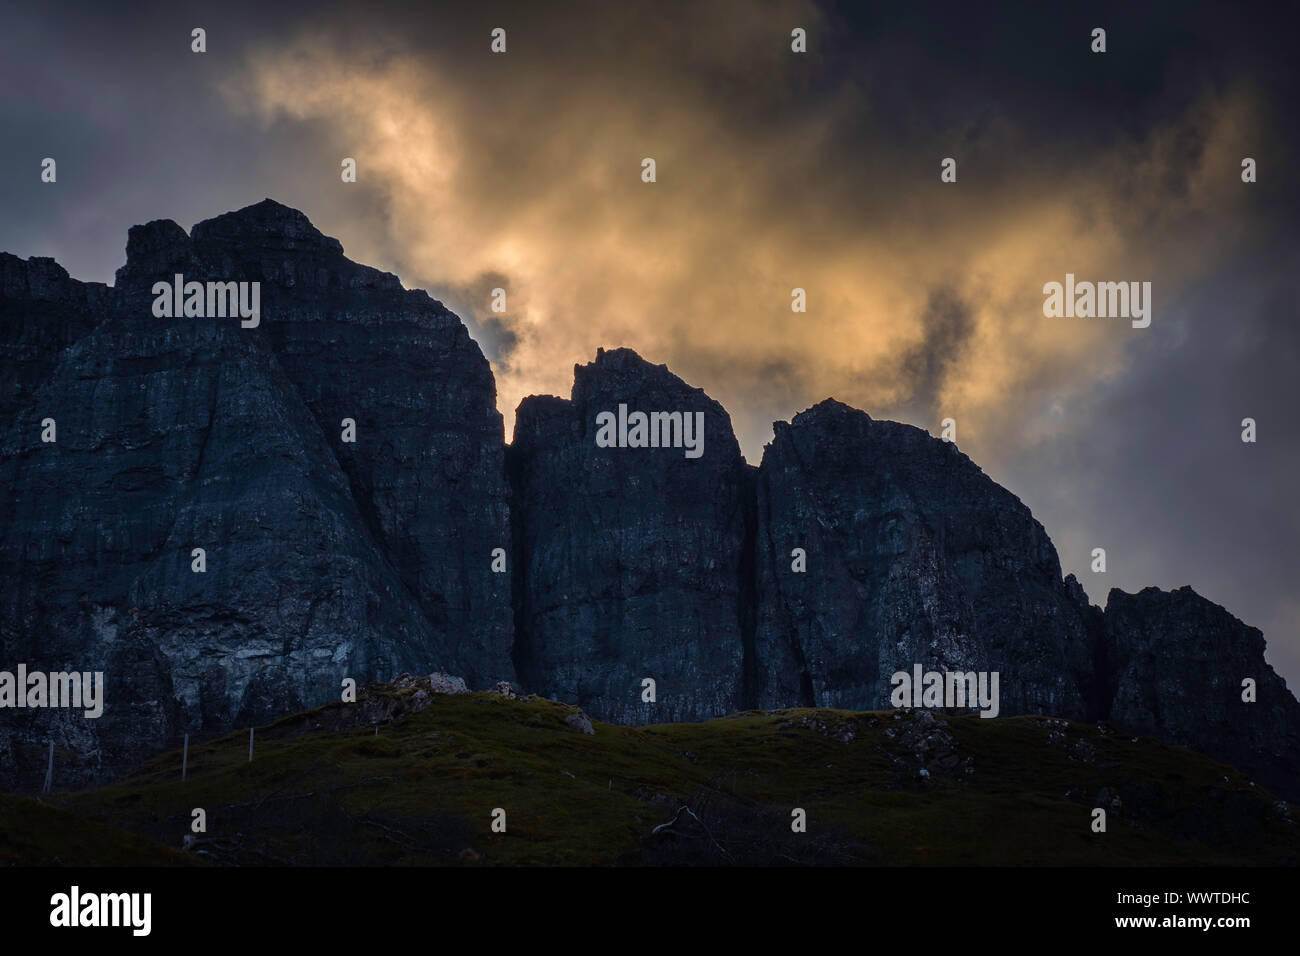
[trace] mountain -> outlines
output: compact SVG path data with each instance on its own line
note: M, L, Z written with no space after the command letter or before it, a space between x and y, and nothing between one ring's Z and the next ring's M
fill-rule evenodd
M1170 592L1148 587L1134 596L1115 589L1110 592L1104 616L1108 718L1118 724L1202 751L1215 758L1248 769L1260 783L1294 798L1300 785L1296 754L1300 753L1300 705L1265 660L1263 633L1242 623L1225 610L1185 587ZM1243 680L1255 683L1256 703L1242 702Z
M622 722L701 719L738 710L742 699L745 511L749 476L724 408L662 367L649 364L630 350L599 351L595 363L576 369L571 401L533 396L522 401L507 462L512 480L516 534L516 659L526 686L558 699L575 701L601 719ZM598 447L596 418L604 411L617 416L621 404L629 414L669 411L702 418L706 445L699 459L686 458L685 449ZM655 703L643 702L642 681L655 681Z
M117 771L190 733L209 735L337 698L344 678L362 681L407 670L450 669L482 681L512 678L509 584L489 572L489 545L509 543L502 428L489 366L459 320L423 293L403 291L395 277L350 262L299 213L269 201L195 226L192 237L171 221L131 229L125 265L109 293L51 282L49 263L6 260L2 327L7 354L28 381L0 443L1 602L3 660L47 670L105 671L108 688L105 714L97 722L63 711L5 711L2 760L7 783L42 780L44 743L53 738L63 783ZM178 273L197 280L259 281L265 322L248 330L236 319L159 318L153 315L151 286ZM342 419L356 421L357 443L342 442ZM57 442L42 442L42 420L55 419ZM192 571L194 548L205 549L205 572ZM92 330L77 336L87 325L86 301L98 308ZM52 343L36 359L32 341Z
M1002 714L1045 713L1081 720L1089 716L1077 676L1091 664L1082 609L1062 579L1058 557L1043 528L1016 497L997 485L953 445L905 424L874 421L864 413L830 399L776 426L758 472L758 623L756 644L761 680L758 702L763 706L804 705L864 709L888 706L891 674L921 664L928 670L999 671ZM804 551L806 571L793 572L795 548Z
M0 787L39 788L53 741L56 787L112 778L163 750L338 700L345 685L436 671L462 675L474 689L505 682L582 707L598 720L626 724L705 720L743 710L811 707L866 711L890 707L890 675L913 669L999 672L1000 716L1042 714L1158 735L1229 763L1289 797L1300 793L1300 706L1265 661L1263 635L1189 590L1110 594L1105 610L1092 606L1030 511L949 442L829 400L777 424L758 468L743 461L726 410L708 395L627 349L603 350L575 371L571 396L525 398L506 446L490 366L456 315L391 275L353 262L299 212L268 200L185 229L166 219L131 228L114 286L77 282L52 260L0 255L0 483L0 670L105 672L108 699L98 720L64 708L0 710ZM188 316L163 307L177 275L185 282L258 284L259 315Z

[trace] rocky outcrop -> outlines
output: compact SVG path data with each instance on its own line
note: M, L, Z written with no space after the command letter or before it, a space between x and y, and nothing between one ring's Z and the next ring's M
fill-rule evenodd
M264 203L196 227L194 240L168 221L135 228L112 297L66 289L64 326L75 329L85 300L99 305L98 321L42 375L28 362L33 385L0 440L0 524L6 529L0 544L0 651L5 662L25 661L31 669L105 671L107 687L104 715L93 721L52 711L6 711L7 781L39 782L48 739L55 739L61 784L123 767L187 732L206 734L269 719L338 697L345 676L362 681L443 668L483 681L511 677L508 580L491 574L488 557L446 556L449 542L508 542L500 426L489 369L460 322L426 296L402 291L395 278L350 263L296 211ZM152 312L152 284L179 272L194 280L261 281L262 325L244 329L237 318L158 318ZM19 342L49 303L7 281L0 328ZM404 379L367 357L404 353ZM355 446L340 442L343 413L358 423ZM43 442L41 421L55 419L57 442ZM194 571L194 548L203 548L204 572ZM414 534L431 542L424 549L409 544ZM231 235L246 236L233 252Z
M491 572L492 550L510 546L502 419L496 408L495 383L488 363L459 318L422 291L405 291L396 276L350 262L338 241L320 234L302 213L269 201L194 226L193 246L207 276L261 281L266 340L298 397L315 418L345 478L366 529L465 677L473 685L513 676L509 666L512 637L509 575ZM339 441L344 418L356 422L356 442Z
M572 398L529 397L520 405L508 463L514 494L516 585L516 663L526 688L577 704L598 720L624 722L703 719L739 709L743 660L741 613L747 472L726 411L701 390L688 386L663 366L652 365L627 349L598 352L595 363L576 367ZM683 447L598 447L598 416L606 412L618 416L620 404L628 411L703 414L704 440L702 455L688 458ZM643 702L643 680L654 680L655 702Z
M54 741L56 787L117 773L189 734L213 735L337 699L345 677L363 684L403 673L465 675L465 684L436 676L410 694L490 688L507 697L532 692L563 700L604 722L696 720L754 707L890 708L890 675L904 669L999 672L999 712L1106 721L1191 746L1240 767L1285 795L1297 796L1300 706L1264 661L1263 635L1188 590L1111 594L1106 610L1092 606L1027 508L950 443L828 400L776 426L759 469L744 463L725 410L701 390L623 348L576 367L571 398L530 397L519 406L513 444L505 448L490 367L458 318L422 292L404 290L397 277L350 261L300 213L269 200L185 229L165 219L134 227L114 287L76 282L51 259L0 258L0 670L104 671L108 689L102 718L65 710L0 710L0 787L38 788ZM260 321L155 315L154 284L185 280L260 284ZM1241 701L1242 679L1255 679L1257 702Z
M110 293L102 283L82 283L70 278L67 272L52 259L40 257L23 260L7 253L0 253L0 314L5 318L0 324L0 367L4 373L0 380L0 423L8 423L27 397L52 374L65 349L90 332L104 314Z
M1134 595L1111 589L1104 617L1109 692L1112 698L1109 719L1117 725L1190 747L1235 766L1274 791L1294 797L1300 787L1300 705L1264 658L1265 643L1261 631L1246 625L1218 606L1185 587L1169 592L1150 587ZM1253 701L1246 701L1245 680L1253 681Z
M920 663L926 670L999 671L1002 715L1037 712L1084 718L1087 708L1075 676L1090 654L1082 611L1062 580L1057 555L1043 528L1017 498L991 481L957 447L910 426L874 419L830 399L776 427L758 472L758 616L756 640L758 706L771 707L790 703L858 709L889 708L890 676Z

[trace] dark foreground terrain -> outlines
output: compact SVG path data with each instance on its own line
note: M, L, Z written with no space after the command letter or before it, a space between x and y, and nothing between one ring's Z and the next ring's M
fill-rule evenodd
M918 711L852 712L820 708L748 712L706 722L631 726L590 724L571 706L535 697L430 693L428 678L400 680L366 688L357 703L327 705L256 729L253 761L246 730L190 748L187 780L181 781L181 753L164 753L114 785L34 799L0 795L0 862L5 864L286 865L496 864L631 865L695 864L1012 865L1295 865L1300 858L1300 836L1287 805L1230 768L1183 748L1097 726L1031 716L993 719ZM195 807L205 810L208 829L183 850ZM807 811L807 833L791 832L793 809ZM1090 828L1095 806L1107 810L1106 833ZM493 813L505 810L506 833L492 832Z

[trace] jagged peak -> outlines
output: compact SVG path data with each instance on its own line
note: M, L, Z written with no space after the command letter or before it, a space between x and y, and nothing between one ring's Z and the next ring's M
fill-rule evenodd
M291 248L315 248L342 256L344 248L338 239L326 236L315 227L303 212L267 198L259 202L197 223L190 232L194 242L242 242L271 239L287 241Z
M51 257L33 256L25 260L18 256L5 252L0 252L0 275L4 275L4 282L0 286L6 293L10 292L11 275L15 279L20 276L26 281L36 278L43 279L47 282L62 284L72 280L66 270Z
M101 283L84 283L71 277L65 268L51 257L33 256L25 260L18 256L5 252L0 252L0 298L44 300L84 300L88 303L100 302L108 287Z
M876 419L865 411L829 397L796 414L789 422L782 420L773 422L774 439L791 440L796 432L804 435L824 433L834 435L842 442L855 443L861 441L884 442L904 454L923 452L928 456L939 456L942 461L961 461L980 475L984 475L982 469L960 449L955 441L943 439L918 426L886 419ZM1001 492L1009 495L1018 502L1019 498L997 484Z
M572 404L569 399L549 394L532 394L524 397L516 407L516 415L521 414L526 409L565 409Z
M175 221L168 218L160 218L141 224L131 226L128 231L128 241L146 241L152 238L160 238L183 242L189 239L189 233Z
M1079 604L1084 607L1092 606L1086 591L1076 575L1072 573L1067 573L1063 579L1063 583L1066 593Z
M1206 603L1214 604L1198 593L1189 584L1176 588L1167 590L1156 586L1147 586L1136 592L1128 592L1113 586L1108 593L1107 599L1108 605L1110 601L1118 597L1121 601L1133 599L1150 599L1178 597L1183 598L1193 598Z
M666 364L652 364L631 348L598 349L592 363L574 365L574 382L569 400L547 395L528 396L518 405L512 446L516 454L540 447L543 442L557 440L562 433L574 432L582 436L597 411L613 411L616 403L637 403L631 410L644 412L693 410L702 413L712 422L710 440L724 443L726 459L743 461L728 411L702 388L691 385L670 370Z
M180 225L169 219L156 219L143 224L131 226L128 232L126 251L126 263L116 272L116 285L128 284L134 276L156 274L186 260L190 254L192 247L190 237Z
M514 454L537 448L540 443L554 439L575 426L573 404L570 400L551 395L528 395L517 406L512 442L510 448Z
M638 391L644 388L658 389L677 394L698 396L713 404L725 415L725 410L700 387L692 386L669 369L666 364L650 362L633 349L625 347L610 349L598 348L594 360L586 365L575 364L572 400L581 405L589 396L606 392Z
M597 347L595 359L588 365L611 365L619 367L628 362L636 363L654 366L634 349L629 347L617 347L609 349L602 347ZM668 369L664 363L653 367Z
M666 364L651 363L630 347L620 347L608 349L598 346L594 360L584 365L574 363L575 384L581 375L593 372L601 373L620 372L638 372L651 373L655 371L679 380L671 371Z
M140 225L131 226L128 232L125 264L115 272L115 287L121 291L145 286L158 276L184 270L192 255L192 243L189 235L178 223L169 219L156 219Z
M832 432L843 437L851 436L858 438L883 436L916 442L931 441L944 446L936 450L946 452L957 449L954 443L941 441L917 426L883 419L874 419L865 411L829 397L794 415L790 422L778 421L773 423L775 435L780 436L788 433L790 429Z
M1202 612L1229 620L1239 626L1262 636L1262 631L1243 621L1224 606L1199 593L1189 584L1168 590L1153 586L1146 587L1135 593L1126 592L1119 588L1112 588L1107 597L1106 611L1108 615L1142 607L1161 606Z
M858 418L867 422L874 421L868 413L839 401L831 396L796 414L789 423L798 426L811 425L823 422L833 421L847 417Z

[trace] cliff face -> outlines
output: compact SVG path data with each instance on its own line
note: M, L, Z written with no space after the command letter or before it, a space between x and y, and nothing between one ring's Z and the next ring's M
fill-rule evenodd
M397 277L346 260L339 241L321 235L301 213L268 201L196 225L192 244L208 275L261 281L266 341L297 395L317 423L350 490L365 530L462 673L473 685L513 676L509 666L512 630L509 576L490 571L493 548L510 548L502 423L491 368L460 319L422 291L404 291ZM356 442L340 441L343 419L356 422Z
M69 710L0 709L0 787L37 788L52 739L59 787L111 775L191 734L215 735L338 698L345 677L363 682L438 670L464 675L473 688L508 679L617 723L694 720L755 707L889 708L890 676L901 669L999 671L1000 715L1031 713L1110 722L1204 750L1295 796L1300 758L1300 706L1264 661L1263 636L1190 591L1111 593L1107 609L1093 608L1026 507L948 442L828 400L777 426L758 469L744 464L726 411L702 391L628 350L603 351L576 372L571 398L529 397L519 407L513 444L505 449L490 367L456 315L391 275L351 262L299 212L268 201L184 229L167 220L133 228L114 287L76 282L51 260L0 255L0 581L0 671L105 671L108 694L98 721ZM153 285L185 281L260 282L260 320L155 316ZM1241 702L1241 679L1255 679L1257 702ZM204 548L205 571L195 572L193 549Z
M725 410L708 396L626 349L598 353L595 363L576 367L572 399L528 398L520 406L508 464L515 492L517 664L526 685L543 694L576 703L600 719L619 722L704 719L739 709L743 660L741 605L747 471ZM626 413L677 412L684 425L688 416L703 415L703 454L690 459L684 447L598 447L598 416L605 412L617 417L622 404ZM644 678L655 680L655 703L642 701Z
M1109 716L1113 723L1187 746L1247 771L1260 783L1280 793L1294 795L1300 785L1300 705L1265 660L1263 634L1186 587L1169 592L1150 587L1134 595L1115 589L1110 592L1104 618L1109 690L1113 698ZM1254 680L1254 702L1243 701L1245 679Z
M43 670L105 670L108 689L104 716L92 721L60 711L5 711L12 765L29 784L45 765L31 745L55 738L61 782L125 765L187 732L215 733L337 698L345 676L361 681L407 671L452 670L484 680L511 677L509 583L490 573L487 544L508 542L501 427L489 368L458 319L422 294L404 292L395 278L346 261L337 242L320 236L298 212L267 202L198 226L192 239L170 221L132 229L127 261L95 324L27 394L0 443L3 604L3 660ZM261 325L245 329L237 318L155 318L151 286L180 272L189 280L261 281ZM65 317L51 316L30 296L5 296L2 326L22 329L43 316L68 326L82 319L79 294ZM357 443L341 442L343 417L356 420ZM40 422L55 418L57 442L43 442ZM192 549L205 548L206 571L192 571ZM460 553L467 540L483 542L482 557Z
M7 253L0 253L0 306L5 320L0 326L0 367L5 371L0 386L0 422L7 424L19 407L35 388L49 377L64 350L89 332L103 313L110 295L108 288L101 283L82 283L71 279L66 271L51 259L39 257L23 260Z
M809 705L864 709L889 707L890 675L922 663L925 669L1000 672L1001 714L1046 713L1083 720L1087 711L1074 674L1088 648L1081 611L1062 581L1057 554L1041 526L1018 499L991 481L955 446L908 425L878 421L837 402L827 401L777 426L758 473L758 623L756 645L760 676L759 706L782 706L794 699ZM806 571L797 571L795 548L804 551Z

